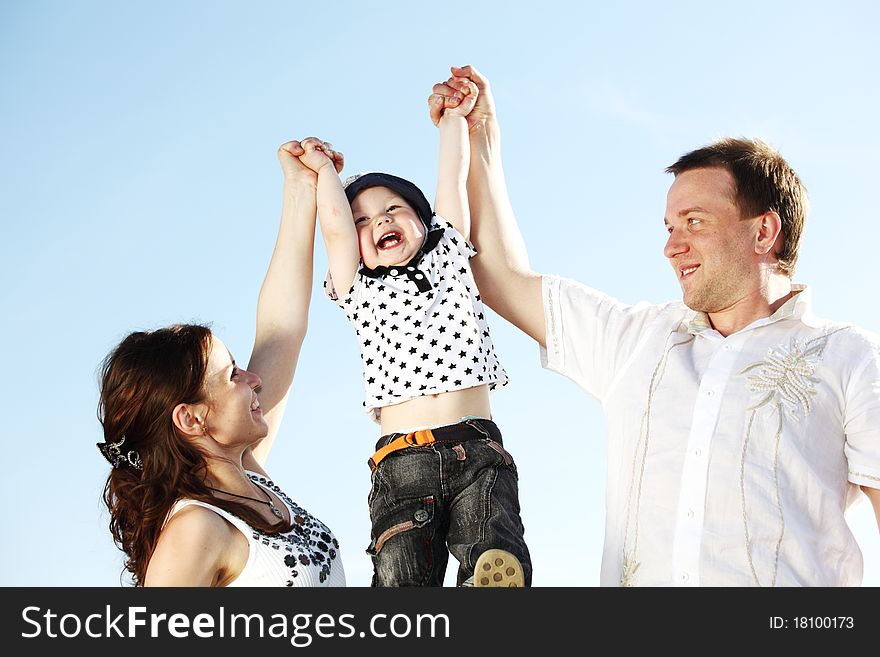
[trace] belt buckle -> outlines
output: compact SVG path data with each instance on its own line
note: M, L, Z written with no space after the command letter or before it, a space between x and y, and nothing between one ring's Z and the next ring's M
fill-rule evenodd
M434 444L436 440L431 429L427 429L423 430L420 430L407 435L406 440L408 444L416 446L422 446Z

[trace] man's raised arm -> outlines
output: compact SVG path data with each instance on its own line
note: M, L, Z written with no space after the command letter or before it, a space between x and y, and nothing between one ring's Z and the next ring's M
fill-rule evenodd
M470 65L462 68L452 67L452 76L444 83L435 84L430 102L432 120L437 123L445 107L452 107L458 104L464 88L462 78L470 79L480 89L476 105L467 116L471 153L467 186L471 217L471 240L478 252L471 264L483 300L489 307L544 346L545 340L545 325L543 308L541 275L531 270L525 245L509 200L501 159L500 131L488 80ZM443 103L437 102L437 95L443 97Z

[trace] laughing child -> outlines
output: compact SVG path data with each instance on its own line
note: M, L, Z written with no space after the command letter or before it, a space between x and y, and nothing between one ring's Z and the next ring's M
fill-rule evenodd
M435 213L416 184L387 173L367 173L341 181L334 166L332 145L316 139L303 140L301 161L318 174L317 197L319 220L331 270L324 287L329 297L342 308L355 330L360 346L366 394L365 409L381 426L381 437L371 458L372 484L369 500L373 536L368 551L374 563L373 586L442 586L450 551L460 563L457 585L494 586L530 586L532 569L520 514L516 465L502 445L501 432L492 420L488 393L508 381L496 357L480 297L468 260L477 253L468 240L470 220L466 190L469 156L466 116L476 101L477 87L463 78L464 98L458 107L446 109L439 123L440 147Z

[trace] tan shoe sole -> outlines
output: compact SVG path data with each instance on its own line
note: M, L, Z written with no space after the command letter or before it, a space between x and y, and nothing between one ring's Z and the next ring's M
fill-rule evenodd
M474 571L474 587L517 587L521 588L525 586L523 570L520 562L514 555L507 551L499 549L491 549L482 553L476 563Z

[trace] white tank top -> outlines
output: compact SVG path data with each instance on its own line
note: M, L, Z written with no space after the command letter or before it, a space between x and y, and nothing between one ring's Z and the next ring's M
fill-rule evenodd
M248 542L249 554L247 562L239 575L227 586L234 587L269 587L273 586L306 587L316 586L333 587L345 586L345 576L338 543L329 528L290 499L274 482L254 472L247 471L248 477L255 483L273 492L288 508L294 528L286 534L268 535L252 527L239 517L213 505L192 499L178 500L168 515L168 520L181 509L191 505L199 506L212 510L242 532Z

